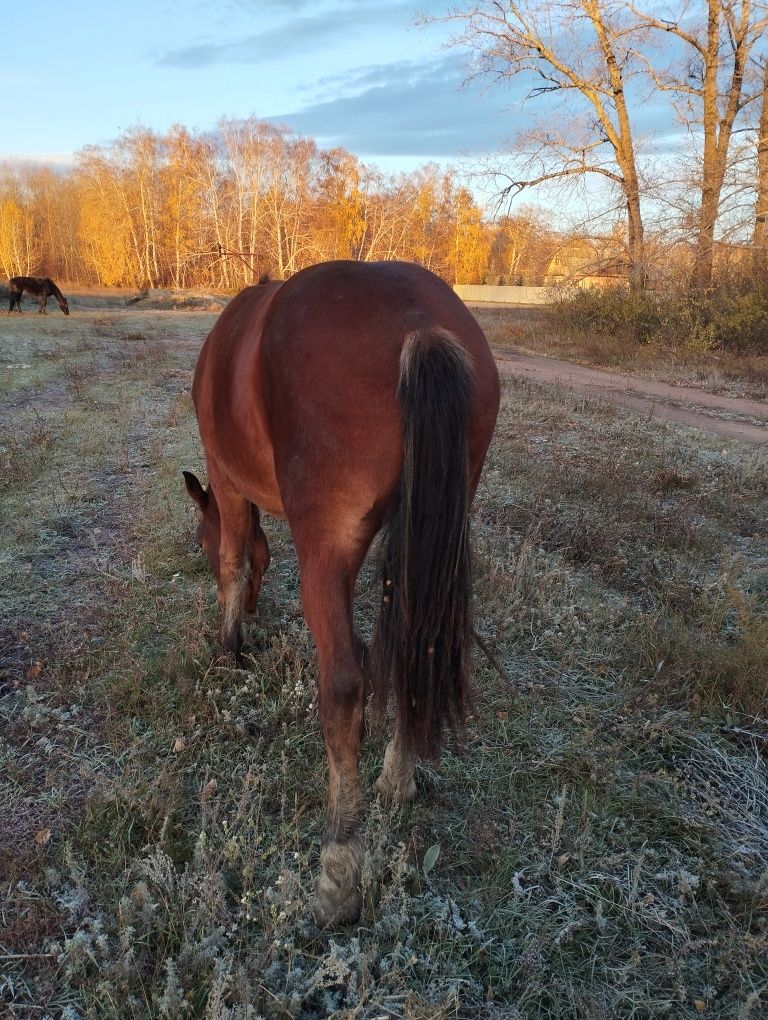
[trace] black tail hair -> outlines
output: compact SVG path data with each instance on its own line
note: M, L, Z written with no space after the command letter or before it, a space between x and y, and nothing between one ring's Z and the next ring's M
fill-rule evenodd
M469 502L468 428L473 367L470 357L451 333L440 329L410 334L401 352L398 397L402 410L404 434L404 462L398 491L390 511L381 545L383 593L382 605L372 650L372 663L375 682L374 707L381 718L391 689L395 691L400 736L417 754L434 759L439 757L444 726L454 729L464 721L468 697L469 650L471 645L471 559L468 522Z

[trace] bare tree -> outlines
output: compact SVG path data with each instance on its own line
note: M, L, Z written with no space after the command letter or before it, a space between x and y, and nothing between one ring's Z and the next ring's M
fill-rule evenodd
M715 234L734 130L740 112L756 95L755 90L747 88L748 62L752 51L766 28L765 5L748 0L706 0L706 18L699 17L704 13L702 0L685 0L673 19L666 20L633 7L632 11L640 24L650 30L672 36L682 44L683 56L668 70L660 71L647 62L648 69L659 89L674 94L678 113L691 132L702 139L694 263L691 282L695 289L711 287L713 275Z
M541 285L548 265L554 253L557 242L550 225L543 213L534 207L519 208L515 214L502 217L497 224L493 233L489 267L491 278L509 284Z
M446 19L426 18L463 23L464 30L453 42L468 46L476 58L469 76L490 76L500 80L533 75L539 80L528 92L528 99L560 98L569 102L569 125L553 134L551 124L542 130L528 133L529 173L519 178L509 177L507 194L551 182L596 175L619 189L626 218L628 275L632 288L642 288L645 276L644 230L635 138L627 96L627 81L635 72L637 60L632 43L638 27L628 16L627 5L616 0L482 0L466 8L454 10Z

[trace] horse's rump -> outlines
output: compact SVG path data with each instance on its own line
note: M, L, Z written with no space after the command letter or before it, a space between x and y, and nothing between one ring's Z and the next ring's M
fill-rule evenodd
M418 266L395 262L375 263L335 262L308 268L289 280L276 292L266 313L260 361L278 474L283 475L284 498L301 500L305 485L316 486L319 477L333 502L361 505L377 513L372 504L392 499L403 464L403 421L397 394L401 352L408 336L442 329L456 336L480 371L471 391L472 417L470 440L475 460L484 453L498 375L481 329L463 304L445 283ZM347 498L335 500L332 492L340 486Z

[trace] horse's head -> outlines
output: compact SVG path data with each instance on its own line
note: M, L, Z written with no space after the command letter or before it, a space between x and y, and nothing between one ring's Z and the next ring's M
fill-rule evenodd
M60 301L59 300L59 305L61 310L65 315L69 315L69 309L68 302L66 298L62 297Z
M188 492L199 512L197 538L208 559L213 574L216 579L220 602L223 597L220 573L220 558L221 524L219 510L215 495L210 484L204 489L194 473L183 471L185 483ZM243 610L247 613L255 612L263 575L269 566L270 556L266 538L260 526L257 507L251 506L251 525L246 545L244 561L248 566L243 591Z

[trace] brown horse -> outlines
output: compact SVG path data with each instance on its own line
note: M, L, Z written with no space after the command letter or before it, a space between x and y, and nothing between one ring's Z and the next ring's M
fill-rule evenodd
M69 314L68 302L54 282L49 278L14 277L9 280L10 298L9 315L16 306L17 311L21 314L21 297L25 291L40 297L39 314L46 314L46 305L49 297L54 296L61 310L65 315Z
M270 555L257 508L288 519L298 554L303 612L317 647L320 715L329 763L329 795L315 911L321 923L354 921L359 913L361 783L358 770L369 672L380 712L394 689L397 722L376 787L383 796L404 801L414 796L415 755L439 756L442 730L463 721L471 630L468 513L495 424L499 402L499 378L493 357L479 325L448 285L421 267L400 262L364 263L335 261L304 269L286 282L248 287L227 306L204 344L195 373L193 395L210 483L205 490L195 476L185 471L186 487L202 513L198 535L216 577L223 616L221 635L225 647L240 653L242 611L253 611ZM352 604L356 578L374 536L382 527L382 606L371 656L353 629Z

